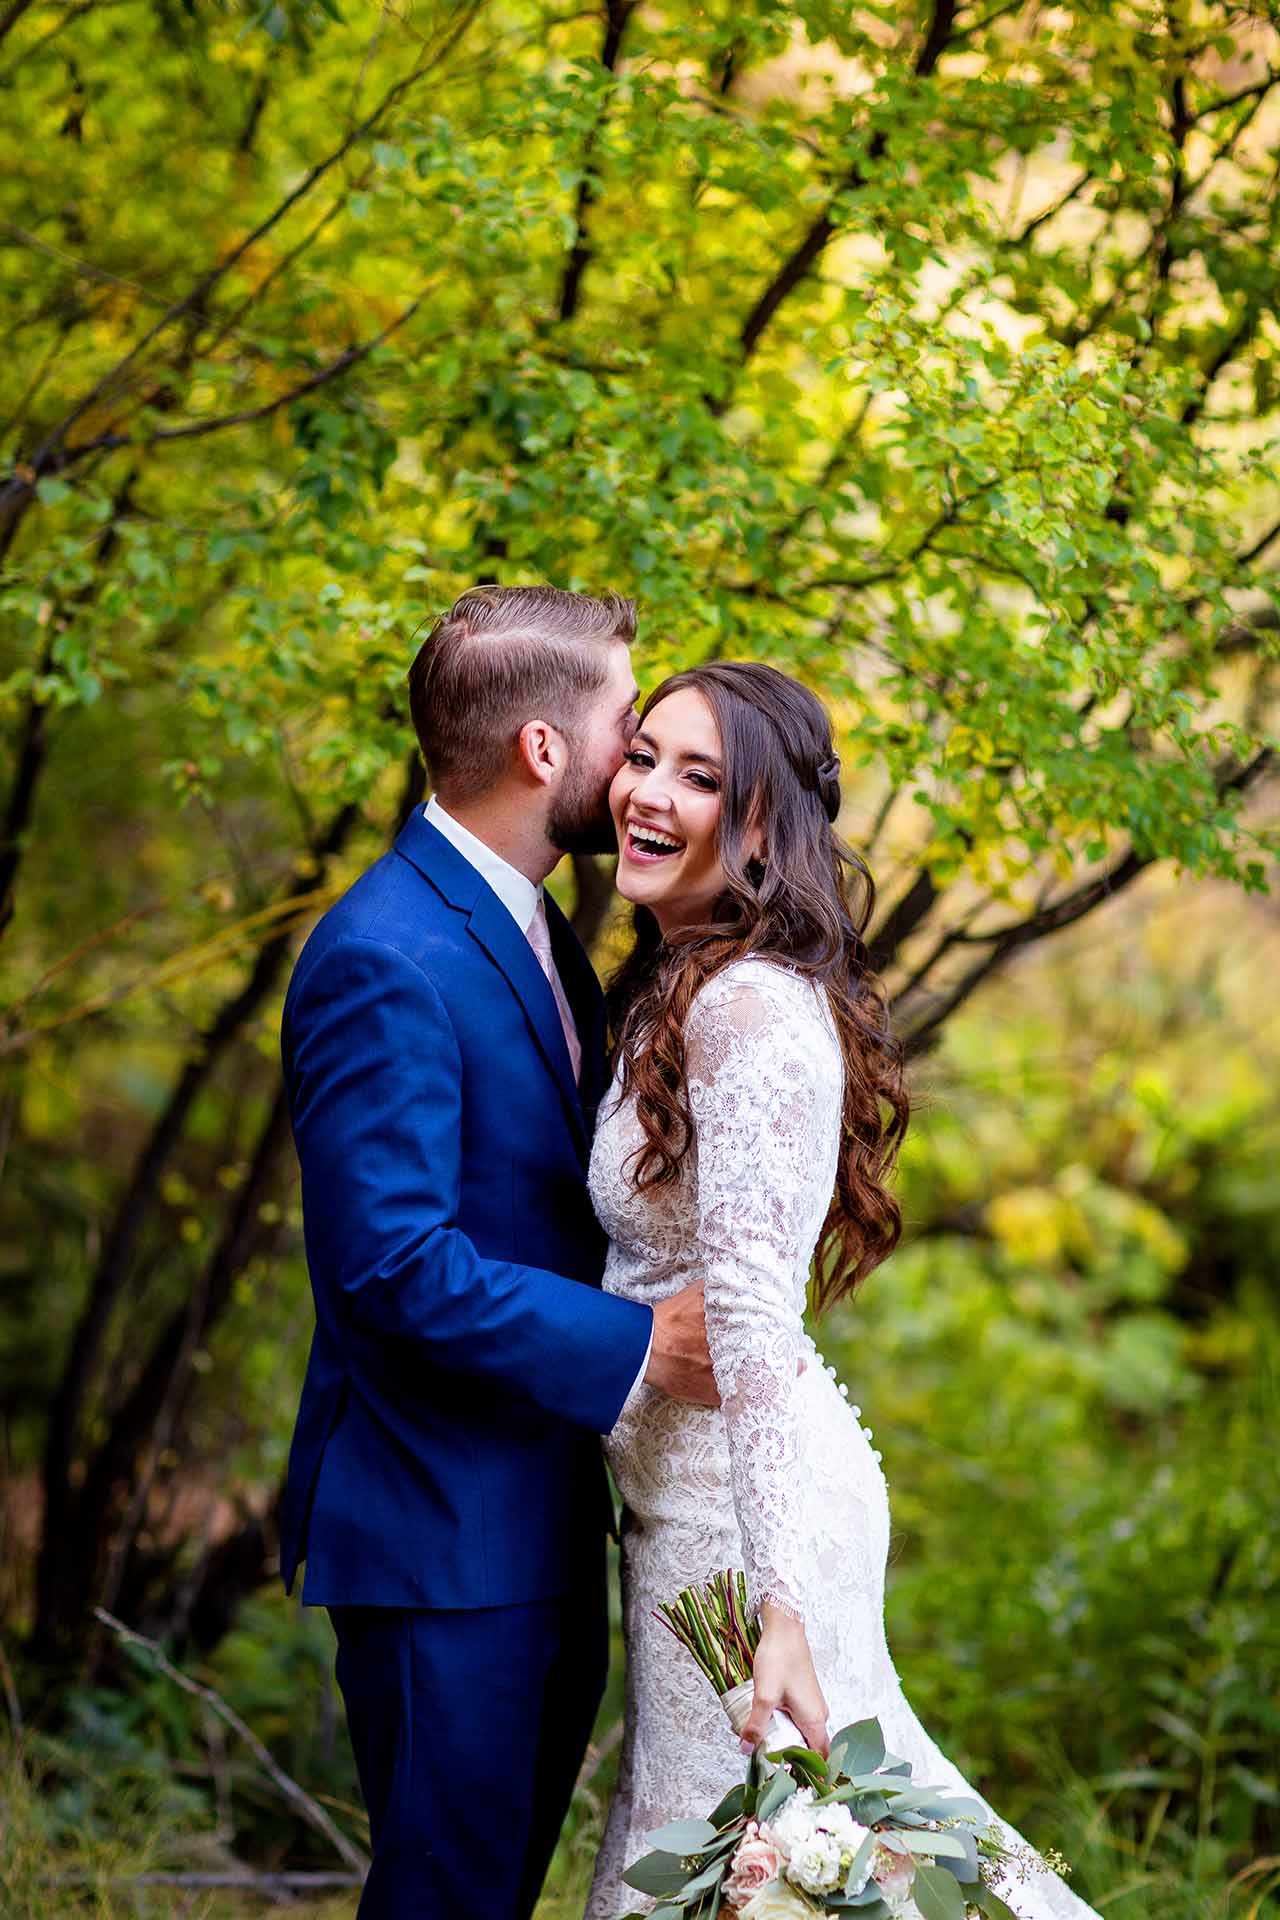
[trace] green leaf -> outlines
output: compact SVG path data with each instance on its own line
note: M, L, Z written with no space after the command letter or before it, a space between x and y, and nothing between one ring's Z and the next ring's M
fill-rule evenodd
M975 1885L967 1889L966 1896L968 1902L979 1907L988 1920L1017 1920L1007 1905L983 1879L979 1878Z
M686 1819L673 1822L644 1836L646 1842L657 1851L682 1857L696 1854L717 1839L718 1826L706 1820Z
M839 1731L831 1742L829 1766L833 1775L838 1773L850 1777L872 1773L881 1766L885 1758L885 1744L878 1720L871 1718L851 1725Z
M965 1849L960 1840L951 1834L926 1830L917 1831L904 1829L897 1832L897 1837L909 1851L915 1854L961 1859L965 1858Z
M828 1776L828 1768L826 1760L814 1750L798 1746L767 1751L767 1759L776 1765L790 1767L807 1784L817 1785L825 1782Z
M756 1811L756 1818L763 1822L796 1792L796 1781L785 1769L779 1766L761 1794Z
M978 1843L973 1834L964 1830L953 1830L952 1837L960 1843L963 1857L957 1858L952 1857L940 1858L947 1871L967 1887L977 1882L980 1874Z
M877 1840L875 1834L869 1832L857 1849L847 1874L845 1888L846 1893L853 1891L863 1892L873 1882L864 1882L864 1875L876 1848Z
M954 1876L939 1868L922 1863L917 1867L912 1887L912 1894L924 1920L965 1920L965 1899Z
M719 1829L723 1829L731 1823L740 1820L746 1811L745 1804L748 1790L744 1784L740 1783L732 1787L708 1818Z
M624 1883L643 1893L658 1897L681 1893L691 1877L681 1857L659 1852L644 1856L625 1870L621 1876Z

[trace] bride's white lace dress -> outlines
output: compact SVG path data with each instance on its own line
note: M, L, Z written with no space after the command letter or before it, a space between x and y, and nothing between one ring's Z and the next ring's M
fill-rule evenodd
M880 1454L801 1325L810 1260L834 1186L842 1096L842 1059L824 995L803 977L771 962L748 958L731 964L698 993L688 1017L685 1057L697 1140L676 1183L637 1194L627 1165L643 1137L630 1100L606 1099L593 1149L589 1184L597 1211L612 1241L604 1283L609 1290L652 1302L699 1277L705 1281L708 1338L722 1405L716 1412L681 1405L642 1385L631 1396L606 1446L624 1502L623 1593L628 1662L625 1728L619 1776L587 1909L587 1920L610 1920L653 1904L621 1883L621 1870L645 1851L644 1834L674 1818L705 1813L743 1772L738 1742L708 1684L652 1613L657 1604L719 1569L744 1565L754 1601L772 1598L802 1616L834 1728L875 1715L890 1748L928 1782L974 1791L928 1736L904 1696L887 1647L882 1611L890 1513ZM1092 1911L1048 1868L1001 1885L1002 1895L1024 1920L1088 1920Z

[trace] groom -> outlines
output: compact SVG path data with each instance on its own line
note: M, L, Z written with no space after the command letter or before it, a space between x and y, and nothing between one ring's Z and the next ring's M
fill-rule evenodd
M305 1558L304 1604L326 1605L374 1849L359 1920L525 1920L537 1900L602 1691L607 1654L603 1543L612 1515L599 1445L639 1378L673 1397L715 1404L698 1288L650 1308L600 1291L605 1246L584 1178L595 1111L605 1087L600 989L583 950L541 883L563 854L613 847L606 793L636 725L632 606L543 588L484 588L465 593L427 638L410 671L411 711L436 792L382 857L323 918L301 952L286 999L281 1043L302 1180L306 1246L317 1321L290 1457L280 1556L287 1590Z

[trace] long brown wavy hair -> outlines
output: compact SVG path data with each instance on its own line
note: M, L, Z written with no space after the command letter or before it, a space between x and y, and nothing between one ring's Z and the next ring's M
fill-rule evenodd
M901 1209L887 1185L910 1112L901 1049L891 1033L885 995L869 967L864 935L874 905L874 885L864 862L833 831L840 805L839 770L827 714L812 692L778 670L758 663L714 663L672 675L650 695L643 716L678 690L697 690L712 708L720 736L722 771L716 844L726 883L707 924L680 930L665 941L650 910L635 908L635 945L609 983L607 1005L624 1094L633 1094L645 1140L631 1167L637 1188L660 1187L675 1180L695 1138L685 1067L685 1022L699 987L745 954L775 958L825 986L845 1066L837 1184L818 1245L812 1303L819 1312L848 1294L894 1249L901 1232ZM764 832L764 861L748 861L743 842L757 825Z

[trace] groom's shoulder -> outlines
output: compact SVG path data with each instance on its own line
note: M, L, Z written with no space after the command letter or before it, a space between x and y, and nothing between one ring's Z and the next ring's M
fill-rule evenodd
M304 944L293 971L295 985L332 950L352 944L385 951L392 967L397 955L433 978L454 966L465 941L466 916L455 909L424 876L392 847L366 869L320 918Z

